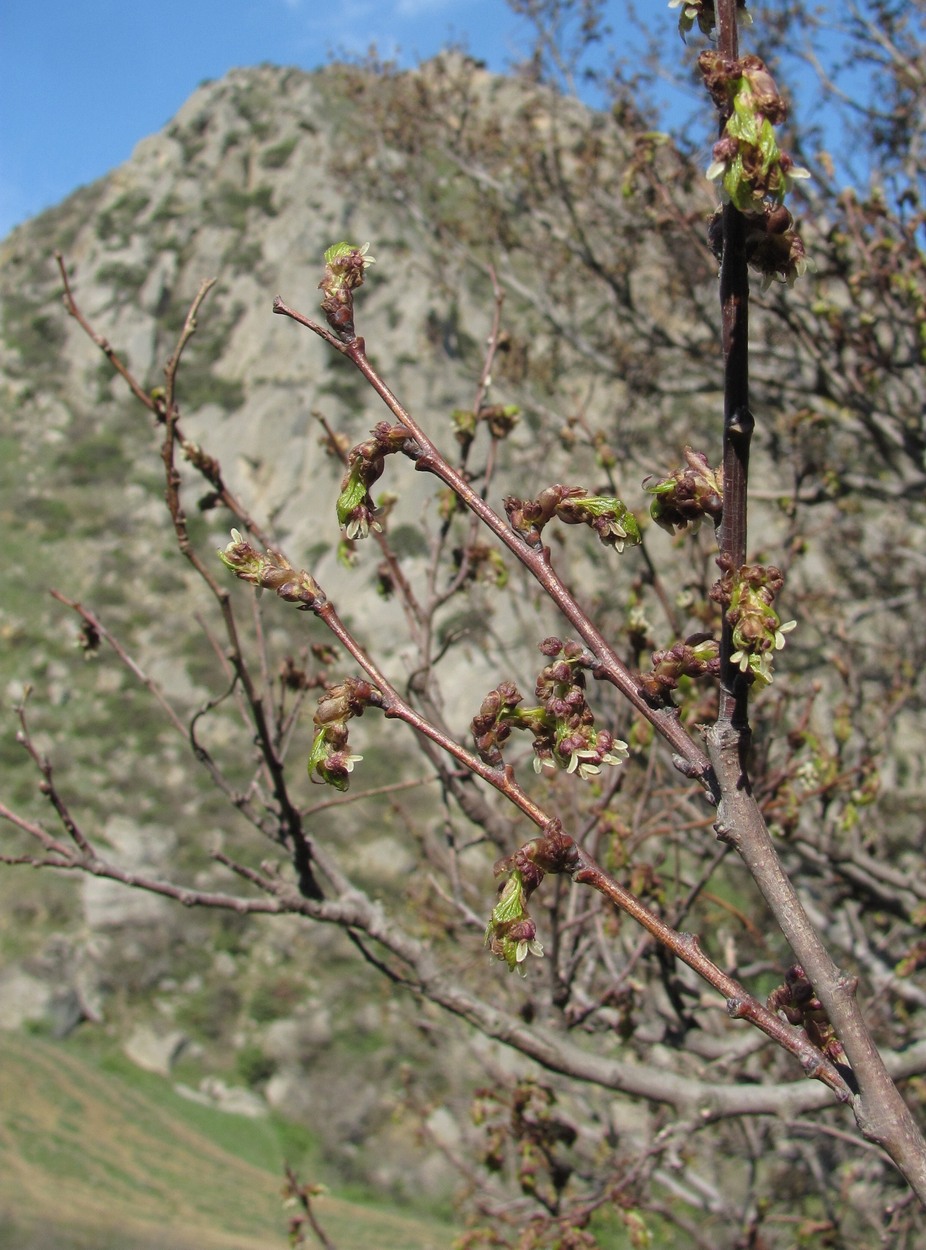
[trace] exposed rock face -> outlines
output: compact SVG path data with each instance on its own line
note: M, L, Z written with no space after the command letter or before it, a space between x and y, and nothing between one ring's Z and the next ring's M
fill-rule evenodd
M146 387L158 386L187 307L205 277L217 278L181 367L178 391L186 434L220 459L228 483L296 560L306 563L344 614L376 634L382 662L404 681L401 612L377 593L372 562L348 570L337 560L334 503L343 467L320 445L316 413L357 441L387 412L344 360L313 336L270 311L275 293L314 317L323 250L335 240L371 241L379 260L358 300L361 331L404 403L452 441L450 413L473 396L493 308L484 239L492 185L452 163L473 155L464 144L446 167L435 167L427 195L444 201L444 218L424 219L412 193L426 175L421 137L439 109L458 126L479 120L479 142L501 116L511 136L548 134L547 98L537 86L492 77L458 57L446 57L416 73L377 81L336 65L316 74L271 67L241 70L199 89L162 132L140 142L130 162L0 243L1 366L0 409L5 455L0 471L4 514L19 535L16 586L0 607L0 687L13 699L32 683L37 733L60 746L57 761L89 833L111 848L115 862L161 878L177 860L203 884L217 880L208 852L236 834L208 804L187 750L135 680L106 653L89 665L74 663L77 626L46 594L51 585L97 610L151 679L185 716L209 701L225 681L190 616L208 602L175 550L164 510L157 436L91 341L62 309L54 249L63 252L82 311ZM510 342L497 365L494 396L526 405L508 457L542 455L551 474L558 451L552 423L565 416L584 382L586 346L557 345L530 254L531 232L549 225L524 213L520 225L523 256L507 263L511 302L533 307L529 337ZM169 929L177 941L176 907L170 901L91 876L81 882L82 922L91 932L125 936L116 949L133 959ZM484 656L484 630L511 645L522 629L519 611L493 613L480 599L446 626L462 638L460 663L444 665L444 698L464 734L476 686L498 680ZM440 518L434 484L400 464L386 487L396 495L389 521L394 546L415 564ZM350 868L399 890L414 856L399 832L380 827L351 844ZM227 541L228 517L196 506L202 483L185 500L195 537L207 552ZM204 743L215 752L249 750L233 718L215 714L202 721ZM575 138L576 161L590 116L568 102L557 123ZM12 752L19 795L32 796L35 777L22 754ZM615 403L627 388L617 376L597 388L596 403ZM271 641L288 647L282 617L270 615L266 625ZM567 378L560 412L548 412L553 380ZM365 767L395 777L395 749L379 765L371 752ZM613 123L607 140L617 161L630 150ZM166 975L160 948L143 980ZM530 176L512 164L512 179ZM538 436L541 414L551 427Z
M168 530L155 540L151 523L164 520L155 437L96 347L62 311L53 249L64 252L82 310L147 388L159 385L185 311L204 277L218 278L184 358L178 390L187 435L220 459L228 484L296 559L308 564L333 600L362 617L374 613L381 639L398 632L402 618L391 602L372 597L370 572L346 571L336 558L334 507L342 467L321 448L316 413L354 440L387 414L348 363L311 335L270 312L274 294L315 316L322 252L332 241L371 239L380 261L362 295L362 331L404 403L451 436L447 418L473 393L491 315L491 286L485 274L461 265L428 222L416 218L403 183L418 174L401 146L368 151L374 106L337 67L315 74L264 67L238 71L197 91L163 132L141 142L129 163L12 234L0 247L0 298L6 330L0 349L3 426L11 440L5 498L31 552L28 583L0 617L21 648L0 664L0 683L12 692L37 675L47 687L50 667L70 658L67 645L48 650L62 616L45 601L44 588L51 584L107 610L107 623L130 630L134 651L168 695L191 707L204 700L202 646L165 617L165 595L179 608L183 566L178 557L154 576L151 555L169 550ZM118 683L98 688L108 722L118 715L126 726L125 749L90 763L82 778L91 799L99 799L108 781L131 777L133 759L150 753L146 724ZM390 524L398 549L424 554L421 520L437 516L435 490L421 475L401 471L387 486L397 495ZM470 94L485 110L530 104L537 91L469 70ZM228 519L214 511L195 514L201 483L186 505L212 548L227 540ZM132 791L131 818L159 806L163 769L150 769L150 782ZM73 692L74 670L68 663L54 674L54 702L65 705ZM542 375L548 333L538 321L531 343ZM498 398L518 398L500 363ZM479 203L469 205L467 230L479 228ZM414 90L413 74L388 89ZM448 680L463 693L470 675ZM387 98L376 106L397 117ZM478 642L467 660L480 664Z
M267 1055L283 1068L296 1068L309 1066L316 1057L330 1046L333 1036L330 1008L321 1002L310 1009L302 1011L298 1017L288 1017L274 1021L267 1026L263 1041L263 1049Z
M63 250L81 308L148 389L159 385L187 308L204 278L217 278L179 372L184 433L221 461L228 484L378 649L377 658L404 686L415 659L403 651L400 609L378 594L374 557L347 568L338 560L334 502L343 466L322 446L316 413L353 443L388 413L338 354L270 309L274 294L315 317L322 251L335 241L370 242L378 261L358 299L358 327L400 398L449 444L455 436L450 414L473 403L492 314L491 261L506 293L506 341L493 370L492 399L521 406L521 423L501 452L507 492L554 480L600 482L608 464L643 515L640 481L716 421L715 268L679 228L670 193L680 184L694 222L708 211L697 177L666 148L633 143L614 117L591 115L526 83L494 79L455 58L383 81L335 66L318 74L268 67L238 71L197 91L165 131L141 142L129 163L0 243L0 512L7 536L0 621L0 690L13 699L34 685L32 716L39 748L49 750L84 830L126 868L210 888L244 888L209 857L218 846L256 863L267 850L204 781L189 746L109 651L84 665L76 655L77 627L46 593L53 586L93 607L189 725L196 712L197 741L220 758L235 786L247 777L254 741L237 716L225 661L192 621L210 600L188 576L165 515L158 435L87 337L63 312L53 249ZM514 1076L522 1061L490 1044L450 1040L424 1011L412 1026L395 1008L398 995L348 966L343 935L289 918L251 923L236 916L186 912L171 901L92 877L46 898L43 874L22 874L0 935L12 953L0 974L0 1026L39 1025L60 1033L102 1014L127 1037L126 1052L141 1067L168 1074L188 1038L242 1071L193 1095L253 1115L273 1106L312 1125L331 1157L392 1189L438 1191L450 1178L419 1166L411 1129L401 1118L400 1064L433 1078L433 1138L456 1149L462 1118L445 1109L476 1069ZM452 649L441 671L447 716L463 739L480 696L503 676L485 658L490 646L517 667L514 642L562 628L523 586L504 601L479 593L437 622ZM371 824L347 807L312 818L355 879L404 904L418 850L398 804ZM397 496L388 522L394 546L418 571L442 516L434 485L402 463L382 483ZM625 629L626 603L576 542L563 566L616 634ZM13 743L3 749L4 797L49 823L30 764ZM774 501L792 478L764 454L760 437L753 460L767 473L757 531L771 550L788 522ZM227 541L228 516L197 503L204 486L185 470L185 505L195 541L208 554ZM292 655L321 636L269 609L262 622L275 653ZM401 739L385 752L363 746L367 784L390 784L407 768ZM416 838L442 840L440 801L422 786L410 801ZM795 363L772 333L756 367L760 400ZM573 177L607 213L583 220L579 235L555 186ZM805 562L822 585L839 543L832 538ZM545 171L530 138L559 141L563 167ZM48 932L69 934L59 962L34 960ZM588 247L604 268L594 289L580 263ZM635 175L650 159L658 175L635 200ZM819 422L820 464L840 427ZM632 1140L645 1138L647 1111L627 1115ZM771 417L764 437L788 442L794 432ZM305 713L293 749L307 753L311 718ZM579 437L583 421L602 430L596 448ZM671 540L654 536L655 560L670 558ZM21 913L37 934L25 957Z
M145 891L128 889L121 882L87 875L81 882L84 919L91 930L102 931L117 929L135 930L139 927L163 924L174 908L168 899ZM153 876L167 875L174 849L174 840L166 829L151 826L143 827L124 817L113 817L107 822L103 832L103 840L108 846L109 857L120 867Z
M141 142L129 163L0 244L2 422L10 453L0 474L4 503L26 553L15 595L0 607L0 627L15 644L0 656L0 687L35 683L37 728L66 747L58 762L88 833L112 849L116 862L161 879L173 870L203 886L230 885L207 859L213 846L239 845L235 821L187 765L188 749L110 655L83 666L74 661L75 628L46 597L50 585L94 607L185 717L228 688L228 679L189 620L206 596L188 581L164 514L157 436L92 343L61 309L53 249L63 251L82 310L147 388L159 386L186 309L204 278L217 278L181 367L178 392L186 434L219 459L231 488L379 647L378 659L406 682L400 611L376 593L371 560L347 571L336 558L335 500L342 469L321 447L315 412L355 442L388 413L341 357L270 309L274 294L315 317L323 250L339 240L370 241L378 261L358 299L358 329L403 402L452 445L451 412L473 402L492 314L491 261L507 290L505 347L494 366L493 400L522 406L522 422L503 451L507 490L529 485L537 462L546 481L598 480L600 467L569 433L572 419L600 418L630 480L653 470L647 451L655 429L679 418L679 400L655 384L683 393L686 432L716 400L686 377L713 328L674 300L689 282L713 300L713 281L663 231L655 251L634 207L620 208L639 153L617 122L551 99L532 84L494 79L457 58L444 58L420 72L380 81L335 67L315 75L268 67L238 71L197 91L163 132ZM206 1046L235 1037L270 1105L311 1124L332 1156L390 1188L437 1190L449 1177L421 1173L411 1130L395 1126L400 1062L433 1068L448 1099L474 1061L464 1043L424 1042L380 1003L366 980L344 984L339 936L290 926L233 928L112 882L88 877L81 886L82 916L111 1007L128 1033L127 1053L140 1065L166 1074L191 1034ZM524 631L554 632L527 593L498 610L480 595L441 628L464 641L442 672L448 715L464 736L477 693L499 680L485 656L488 636L506 654ZM367 828L348 811L320 827L361 881L401 897L416 853L400 821ZM416 566L441 519L434 484L400 464L383 484L398 496L389 519L394 546ZM609 206L607 220L577 240L556 188L562 172ZM202 741L226 763L249 756L252 742L233 717L216 714L198 724ZM55 987L8 969L10 1018L29 1020L48 1013ZM185 506L205 551L227 542L228 517L195 509L200 481ZM608 259L605 296L571 273L586 245ZM369 783L393 781L403 765L394 748L381 761L364 746ZM695 179L662 150L662 183ZM542 168L542 147L560 142L563 170ZM589 568L577 547L568 574L579 583ZM426 828L431 797L416 794L415 816ZM283 618L270 612L264 627L279 646ZM442 1140L454 1137L447 1113L433 1124ZM590 594L607 603L596 575Z
M52 1005L55 990L47 981L31 975L15 965L0 970L0 1019L4 1028L18 1029L27 1024L39 1023L46 1020Z
M279 532L303 542L317 522L305 510L305 490L332 496L337 473L326 470L312 430L311 411L343 392L357 390L343 362L311 337L270 314L271 297L281 290L290 302L313 313L323 248L341 238L378 240L385 279L370 287L364 313L382 359L410 351L435 303L425 282L409 281L405 266L411 247L399 237L398 217L332 172L332 158L339 139L331 113L345 107L335 76L267 68L238 71L197 91L164 132L140 142L130 162L41 219L16 230L2 248L6 318L18 318L27 301L42 323L33 325L37 337L47 333L54 372L68 383L36 397L29 364L7 339L5 361L14 379L8 396L25 402L40 438L72 440L81 427L107 432L111 396L121 407L122 391L100 376L98 350L57 312L54 301L56 282L49 244L64 250L83 310L143 381L156 386L181 315L204 277L219 278L184 367L183 402L192 435L201 436L257 515L272 515ZM408 370L409 403L445 406L456 398L453 371ZM374 397L363 397L351 420L357 430L377 416Z
M38 1027L58 1038L66 1038L82 1021L100 1022L100 969L88 955L88 948L83 942L52 935L37 952L20 961L0 968L0 1028L17 1029L28 1026Z
M176 1061L189 1042L189 1038L179 1030L173 1029L163 1030L144 1023L136 1027L126 1041L123 1052L135 1064L144 1070L167 1076Z
M266 1102L252 1092L239 1087L229 1087L221 1078L205 1078L195 1090L182 1084L177 1084L175 1088L177 1092L193 1101L233 1114L243 1116L250 1119L257 1119L267 1115L268 1111Z

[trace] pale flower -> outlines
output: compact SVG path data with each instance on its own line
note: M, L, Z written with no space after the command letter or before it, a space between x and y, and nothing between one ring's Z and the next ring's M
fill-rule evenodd
M535 957L542 958L544 954L543 947L539 940L535 938L530 941L524 939L518 940L516 951L516 963L521 964L525 961L528 954L533 954Z
M787 622L779 625L776 629L774 635L774 650L782 650L786 642L784 635L796 628L797 624L797 620L791 620Z

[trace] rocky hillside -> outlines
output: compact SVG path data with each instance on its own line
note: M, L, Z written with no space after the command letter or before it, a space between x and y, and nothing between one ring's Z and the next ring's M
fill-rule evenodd
M51 825L36 769L15 739L23 694L37 751L49 751L66 800L118 863L208 889L231 878L210 856L216 846L257 865L267 851L191 759L189 743L112 651L83 655L78 620L48 594L53 588L91 608L186 722L207 708L197 731L235 785L250 777L253 740L237 713L207 594L187 573L164 508L158 430L63 306L55 250L63 254L80 309L148 390L156 387L200 281L216 278L181 369L178 391L186 435L220 460L229 485L294 560L310 569L404 687L412 661L375 557L339 556L334 504L342 471L319 420L354 444L386 413L346 360L271 310L274 294L314 317L323 250L335 241L370 242L377 261L358 300L360 334L400 398L451 446L478 390L496 290L505 300L490 399L520 408L520 422L502 449L497 495L527 492L537 476L619 491L645 524L648 502L639 484L694 441L717 446L716 265L703 238L709 203L701 175L629 110L593 115L529 82L492 78L467 60L448 56L407 75L335 65L316 73L262 66L201 87L164 131L142 142L128 163L0 243L0 499L5 533L0 630L0 802ZM267 1103L312 1127L336 1175L371 1182L392 1195L446 1198L455 1176L414 1138L422 1118L452 1150L478 1074L512 1070L499 1048L402 999L334 928L197 910L100 880L11 867L0 870L0 1024L67 1034L78 1026L109 1030L137 1063L258 1114ZM845 751L826 776L854 776L873 739L891 777L883 812L902 855L920 808L924 780L916 732L926 639L916 608L922 539L904 528L923 479L910 375L870 372L848 393L873 314L826 252L816 284L786 316L773 290L755 316L757 437L754 531L759 552L779 552L805 613L791 671L837 691L820 722ZM430 773L402 739L378 748L372 732L363 741L365 788L417 782L384 804L330 807L303 777L299 800L357 882L392 905L415 904L425 931L448 901L415 864L448 844L451 819ZM511 570L506 587L479 581L436 614L445 714L461 735L503 660L528 690L534 661L515 654L514 643L558 628ZM651 528L643 557L620 588L585 541L570 535L567 571L634 662L655 646L646 617L656 605L683 622L714 574L708 544L680 558L670 538ZM384 479L392 545L421 574L444 519L441 498L422 473L398 472ZM207 554L227 542L229 519L186 475L191 536ZM461 970L482 958L478 917L491 887L492 848L480 845L466 935L453 955ZM280 661L324 640L270 611L260 626ZM856 363L829 365L813 339L819 321ZM889 398L900 434L866 442ZM28 839L3 825L4 855L26 855ZM293 756L308 754L309 711L293 730ZM788 837L793 783L776 816ZM871 803L863 771L852 803ZM679 577L670 595L652 566ZM832 624L850 596L849 627Z
M275 293L314 316L323 250L339 239L372 240L377 262L363 300L363 334L406 404L445 425L475 392L493 306L485 212L491 192L436 147L408 152L410 122L432 95L450 121L532 127L542 138L552 124L543 92L529 84L491 78L467 62L448 57L415 74L383 79L335 66L316 74L268 67L239 71L199 89L165 130L141 142L129 163L16 231L0 247L3 520L17 544L6 552L2 608L3 802L47 818L34 769L17 743L15 707L30 686L29 724L83 822L126 865L203 884L216 880L212 847L238 847L244 835L145 691L109 654L82 661L77 623L48 593L53 587L93 608L173 704L189 716L226 685L211 643L191 618L206 602L176 552L165 510L157 430L64 308L54 252L63 253L81 310L147 389L158 386L188 305L204 277L216 278L179 378L186 432L220 460L232 487L294 557L310 566L345 613L388 637L401 614L378 595L371 567L346 570L335 556L334 502L342 469L324 449L318 415L355 441L384 414L339 356L270 311ZM399 1194L446 1193L451 1177L433 1159L411 1171L398 1068L416 1057L427 1066L433 1039L409 1040L404 1012L372 974L348 961L345 938L288 921L271 925L193 911L108 881L0 872L3 913L0 1012L6 1027L39 1027L64 1036L83 1020L115 1032L138 1064L206 1084L221 1102L229 1082L316 1126L335 1168ZM548 291L536 290L530 233L550 226L525 219L522 251L496 256L510 280L509 307L519 312L498 367L494 399L521 404L526 420L512 441L511 469L563 452L543 423L563 426L587 400L586 362L593 343L561 341ZM397 806L373 823L346 808L338 823L352 834L344 862L380 888L400 895L415 858L396 833L403 811ZM433 488L408 474L399 489L390 532L397 549L414 560L425 549L420 520L440 524ZM640 428L653 425L649 412L635 415L625 378L605 375L594 384L596 407L625 403L618 418L642 472ZM485 628L484 612L465 621L472 640L446 682L449 700L465 692L460 724L471 714L473 668L486 667L477 627ZM470 1044L461 1038L448 1065L446 1038L436 1091L447 1100L467 1085ZM197 512L190 498L193 539L212 549L227 542L228 520L218 511ZM248 752L239 725L219 717L209 726L210 749ZM431 220L406 188L424 161L430 171ZM395 757L369 752L367 784L394 777ZM590 118L570 104L558 122L581 144ZM267 626L281 651L303 645L271 620ZM624 160L630 150L612 123L606 140ZM589 466L593 455L574 438L563 443ZM13 855L27 846L7 829L4 843ZM491 626L503 634L518 630L519 615Z

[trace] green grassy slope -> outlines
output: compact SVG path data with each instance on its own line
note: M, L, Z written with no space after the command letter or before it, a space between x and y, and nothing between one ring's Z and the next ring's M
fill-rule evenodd
M138 1072L119 1060L97 1058L82 1048L19 1034L0 1033L0 1250L161 1250L268 1250L286 1246L286 1217L280 1195L283 1158L300 1145L286 1139L286 1127L272 1120L253 1121L205 1108L177 1095L167 1080ZM445 1225L326 1196L318 1201L319 1218L339 1250L448 1250L454 1233ZM302 1161L303 1179L316 1179L308 1162Z

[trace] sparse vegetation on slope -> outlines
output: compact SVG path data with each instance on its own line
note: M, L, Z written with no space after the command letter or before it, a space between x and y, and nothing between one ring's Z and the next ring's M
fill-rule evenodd
M287 1217L282 1200L283 1165L325 1169L310 1138L279 1120L252 1120L200 1106L176 1093L168 1079L144 1073L100 1046L64 1045L34 1036L0 1033L0 1101L4 1110L0 1127L0 1246L14 1250L34 1250L54 1244L58 1250L145 1250L169 1246L173 1250L261 1250L283 1243ZM377 1250L450 1250L452 1227L379 1207L325 1196L317 1203L326 1227L343 1247L377 1246Z
M382 66L240 71L203 89L123 170L4 244L4 480L10 525L26 537L3 608L0 674L20 725L31 759L10 742L4 800L16 809L5 857L79 870L71 903L56 876L46 903L32 874L11 906L35 938L6 922L16 991L48 1006L59 1031L99 1015L127 1041L165 1031L184 1079L233 1078L314 1128L337 1173L401 1199L461 1187L474 1223L463 1245L609 1244L595 1220L617 1222L620 1238L726 1248L820 1236L855 1250L890 1220L897 1250L920 1235L920 1218L879 1154L859 1148L851 1120L794 1060L852 1102L842 1045L788 949L808 948L856 1043L866 1028L829 956L860 979L864 1017L915 1109L925 1068L921 832L926 627L919 609L924 509L922 208L874 129L894 196L816 193L805 238L817 265L794 290L754 282L752 391L732 404L717 346L717 250L735 255L740 309L747 257L792 263L793 229L770 202L729 247L732 213L708 236L703 174L620 93L611 110L593 114L531 74L505 81L456 54L407 74ZM101 369L98 348L56 308L63 273L92 332L110 337L143 405ZM357 339L335 266L370 262L343 239L372 240L378 263L357 299ZM161 376L203 275L216 274L177 375ZM856 1104L860 1128L890 1146L892 1085ZM746 441L753 411L751 545L746 554L743 458L720 468L721 448ZM76 818L69 842L52 842L35 769ZM736 842L744 824L767 839L747 874L716 837ZM329 325L324 346L291 323L313 313L322 269ZM319 619L231 581L214 552L233 570L311 608ZM488 941L525 980L487 969L481 949ZM415 752L404 719L453 753ZM723 1006L765 1026L781 1047L754 1038ZM899 26L897 89L915 90ZM492 862L501 856L509 879L492 910ZM624 902L657 942L585 886ZM189 578L176 537L199 558L204 578ZM70 267L57 274L47 254L62 235ZM516 801L518 813L472 783L472 773ZM787 873L756 890L752 877L780 861ZM783 903L789 877L810 916ZM543 706L526 713L517 692L534 689ZM346 503L334 504L351 447ZM481 540L459 503L489 525ZM323 619L352 652L337 656Z

